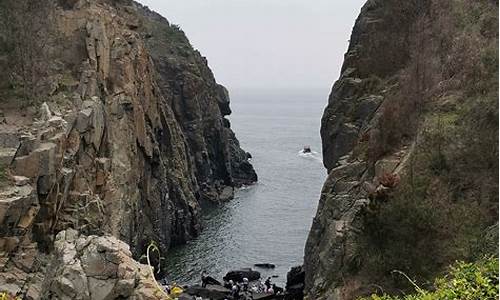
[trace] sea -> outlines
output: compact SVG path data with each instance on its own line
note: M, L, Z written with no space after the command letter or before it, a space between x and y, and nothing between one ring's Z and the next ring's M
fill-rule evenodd
M204 270L211 276L219 280L230 270L250 267L260 272L264 278L271 277L274 283L284 287L287 273L291 267L302 264L306 240L316 211L322 185L326 177L326 171L322 164L321 149L321 141L319 132L322 113L327 103L328 92L323 90L267 90L242 89L231 91L231 107L233 112L230 117L231 126L244 149L252 154L251 161L259 177L258 183L238 189L233 200L215 207L204 207L202 220L203 230L200 236L184 245L175 247L166 255L167 277L169 281L184 285L200 283L201 274ZM276 265L276 269L260 269L253 266L259 263L270 263ZM305 145L310 146L312 152L305 155L302 151Z

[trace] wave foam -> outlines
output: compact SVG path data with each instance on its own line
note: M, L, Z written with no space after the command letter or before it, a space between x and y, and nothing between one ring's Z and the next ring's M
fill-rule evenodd
M305 153L301 150L298 152L298 156L303 158L317 160L317 161L321 161L321 157L318 152L314 151L309 152Z

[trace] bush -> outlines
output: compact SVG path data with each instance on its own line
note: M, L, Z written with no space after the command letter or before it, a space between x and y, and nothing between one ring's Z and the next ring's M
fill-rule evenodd
M435 290L431 291L423 290L410 280L409 281L415 286L417 293L412 295L408 295L403 297L384 295L383 296L373 295L370 297L361 299L368 300L451 300L458 299L463 300L498 299L499 295L499 276L498 272L499 264L498 258L493 257L482 259L474 263L457 262L451 269L450 273L444 277L438 278L435 282Z

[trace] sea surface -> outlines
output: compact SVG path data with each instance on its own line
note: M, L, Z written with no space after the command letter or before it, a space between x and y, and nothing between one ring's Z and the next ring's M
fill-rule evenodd
M259 177L257 184L240 189L233 200L218 207L204 208L202 222L204 229L200 236L184 245L171 249L166 257L167 268L169 273L167 278L180 284L190 284L199 283L201 271L205 270L212 276L220 280L229 270L247 267L251 267L261 272L263 276L278 275L272 280L282 286L286 281L286 274L291 267L302 263L305 243L316 210L321 188L326 176L326 172L321 161L321 142L319 134L320 122L323 109L326 104L328 95L325 91L308 90L294 91L272 91L238 90L231 92L231 107L233 112L230 117L231 125L244 149L252 154L252 162ZM277 265L274 270L257 269L252 266L256 263L271 263ZM305 145L309 145L314 153L305 155L300 153Z

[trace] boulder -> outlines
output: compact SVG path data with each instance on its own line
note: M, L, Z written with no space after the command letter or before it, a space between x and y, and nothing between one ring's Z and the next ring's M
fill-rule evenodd
M50 273L46 280L42 298L49 297L60 299L121 299L125 298L138 299L159 299L156 289L156 283L150 275L149 267L141 264L132 259L128 245L112 236L84 236L71 229L57 233L55 244L55 254L49 267Z
M247 278L249 281L253 281L257 280L261 278L261 274L260 273L249 268L242 268L244 269L230 271L222 278L227 281L232 280L235 282L243 282L243 278Z

